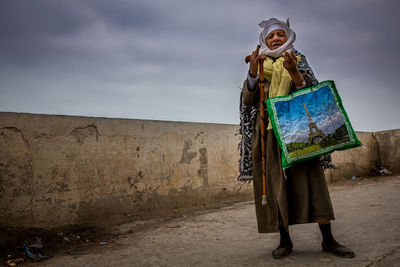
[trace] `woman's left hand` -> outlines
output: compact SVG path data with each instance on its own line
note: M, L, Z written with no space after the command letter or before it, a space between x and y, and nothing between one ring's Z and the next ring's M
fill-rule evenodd
M305 84L305 82L297 66L297 57L295 56L293 50L290 54L286 52L284 54L284 59L283 64L284 68L288 71L295 86L298 87L303 87Z
M286 70L290 73L294 73L297 72L298 69L297 64L297 60L296 56L295 56L293 51L289 54L288 52L284 52L284 58L283 65Z

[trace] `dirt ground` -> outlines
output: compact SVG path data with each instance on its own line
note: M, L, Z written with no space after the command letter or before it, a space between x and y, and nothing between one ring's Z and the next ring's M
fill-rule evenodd
M238 203L215 210L197 212L174 218L154 219L120 225L108 231L97 232L93 229L79 232L37 233L19 233L19 238L25 234L30 244L37 242L36 237L42 236L43 254L52 257L40 262L26 261L24 266L276 266L280 265L295 266L400 266L400 176L385 176L344 182L330 185L330 189L336 220L332 222L333 234L338 241L354 250L357 256L352 259L342 259L321 251L321 238L317 224L294 225L290 229L295 251L287 258L278 260L272 259L271 252L276 246L279 240L279 234L257 234L254 205L252 202ZM9 254L13 257L24 256L20 240L14 244L14 250L4 247L1 256L5 259ZM12 233L3 231L3 241L8 238L12 240Z

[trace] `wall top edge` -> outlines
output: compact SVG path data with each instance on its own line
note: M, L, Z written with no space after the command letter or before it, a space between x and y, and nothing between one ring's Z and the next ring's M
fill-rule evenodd
M220 123L204 122L186 121L158 120L144 119L126 118L93 116L68 115L58 114L33 113L19 112L14 112L0 111L0 116L5 116L9 115L14 116L36 116L49 117L72 118L95 119L113 120L134 121L144 122L157 123L165 123L188 124L196 124L211 125L232 126L239 127L239 124ZM396 132L400 132L400 128L392 129L376 131L356 131L356 133L383 133Z
M49 117L72 118L95 119L114 120L135 121L155 123L165 123L188 124L195 124L214 125L229 126L233 126L237 127L240 125L238 124L219 123L205 122L201 122L181 121L157 120L145 119L125 118L111 117L107 117L85 116L74 115L52 114L37 113L15 112L8 112L0 111L0 116L5 116L9 115L14 116L28 116Z
M396 132L400 132L400 128L396 129L384 130L373 132L376 133L385 133Z

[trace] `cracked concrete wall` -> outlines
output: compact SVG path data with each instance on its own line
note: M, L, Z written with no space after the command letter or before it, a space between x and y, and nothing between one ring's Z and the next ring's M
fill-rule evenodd
M100 226L138 219L218 206L235 201L251 200L253 196L252 184L244 184L237 181L239 152L236 148L240 137L235 135L238 125L120 119L29 114L0 112L0 210L2 214L0 221L0 227L16 226L53 228L74 225L91 225ZM398 155L398 139L400 131L393 131L388 139L386 133L357 133L364 146L355 149L333 153L333 159L338 169L326 171L327 179L332 181L357 176L369 175L371 167L381 162L392 162L385 157L386 149L395 143L397 149L394 155ZM385 140L379 147L378 140ZM398 157L394 162L398 165Z
M238 172L237 161L239 154L237 150L238 137L235 133L238 127L233 125L99 118L9 113L0 113L0 209L1 213L0 226L51 227L60 227L70 225L98 225L121 222L153 215L213 207L239 200L250 200L252 196L252 185L239 183L237 179Z
M384 167L394 174L400 174L400 129L396 130L374 132L357 132L358 137L363 144L361 147L343 151L335 151L332 155L332 159L337 168L335 169L326 170L325 173L327 180L333 182L339 180L352 178L352 176L363 177L374 175L378 175L371 169L374 168Z
M395 174L400 174L400 130L390 130L386 131L382 131L373 133L374 138L375 138L378 145L378 154L379 158L380 166L384 167L390 171Z
M379 167L378 146L376 140L371 132L356 132L357 136L359 140L364 144L359 147L347 150L341 151L335 151L332 155L332 161L337 169L331 169L325 170L325 174L328 181L332 182L345 179L349 179L353 176L360 177L371 176L371 171L372 167Z

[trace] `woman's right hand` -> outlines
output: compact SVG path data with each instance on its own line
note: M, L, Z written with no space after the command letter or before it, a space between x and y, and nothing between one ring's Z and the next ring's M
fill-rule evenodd
M258 72L258 55L260 47L260 45L258 45L255 51L254 50L250 56L249 75L254 78L255 78Z

